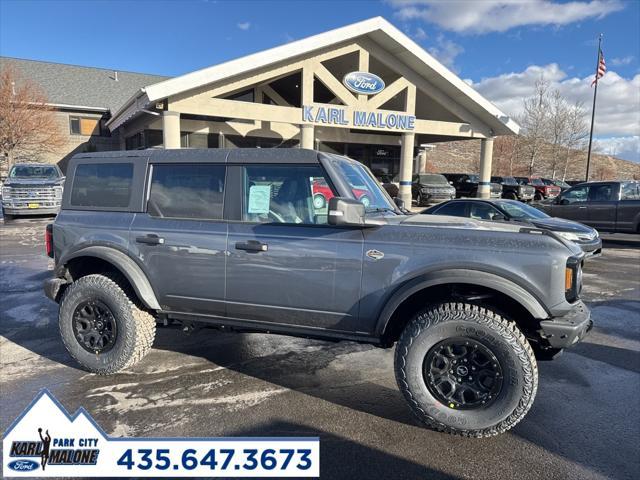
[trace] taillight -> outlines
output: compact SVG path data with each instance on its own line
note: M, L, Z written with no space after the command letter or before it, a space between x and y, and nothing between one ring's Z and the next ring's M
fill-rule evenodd
M54 257L53 244L53 225L49 223L46 227L45 234L45 245L47 257L48 256L52 258Z

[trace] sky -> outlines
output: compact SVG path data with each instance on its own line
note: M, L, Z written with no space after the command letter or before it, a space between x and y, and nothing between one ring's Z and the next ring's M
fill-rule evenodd
M582 101L590 117L593 89L589 86L595 70L598 35L603 33L603 49L608 71L599 84L594 137L599 151L640 163L640 0L450 0L372 0L278 1L168 0L110 1L0 0L0 55L13 57L175 76L378 15L386 18L509 115L516 116L522 110L522 98L530 94L536 81L542 77L572 102Z

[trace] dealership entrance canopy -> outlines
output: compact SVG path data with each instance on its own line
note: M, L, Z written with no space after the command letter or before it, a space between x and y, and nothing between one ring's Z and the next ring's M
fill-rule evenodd
M377 17L153 84L141 89L113 115L107 124L111 131L120 130L123 148L168 147L303 147L346 154L369 165L372 170L399 176L401 197L409 203L411 178L420 145L463 139L479 139L482 143L480 165L481 182L478 195L489 196L493 136L519 133L517 124L386 20Z

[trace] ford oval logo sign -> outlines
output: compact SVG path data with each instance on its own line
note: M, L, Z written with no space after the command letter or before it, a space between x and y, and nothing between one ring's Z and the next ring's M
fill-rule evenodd
M384 81L377 75L366 72L352 72L345 75L343 79L343 83L347 88L353 92L361 94L372 95L381 92L385 87Z
M38 468L39 464L34 461L30 460L16 460L9 463L8 466L11 470L18 471L25 471L30 472L35 470Z

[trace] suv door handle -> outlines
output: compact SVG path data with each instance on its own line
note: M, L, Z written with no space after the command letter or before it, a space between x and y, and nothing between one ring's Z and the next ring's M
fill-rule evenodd
M164 238L162 238L155 234L148 234L150 235L136 237L136 242L151 245L155 245L164 244Z
M577 208L582 209L587 209L587 206L580 206Z
M250 252L264 252L268 250L268 245L255 240L250 240L246 242L236 242L235 247L238 250L244 250Z

